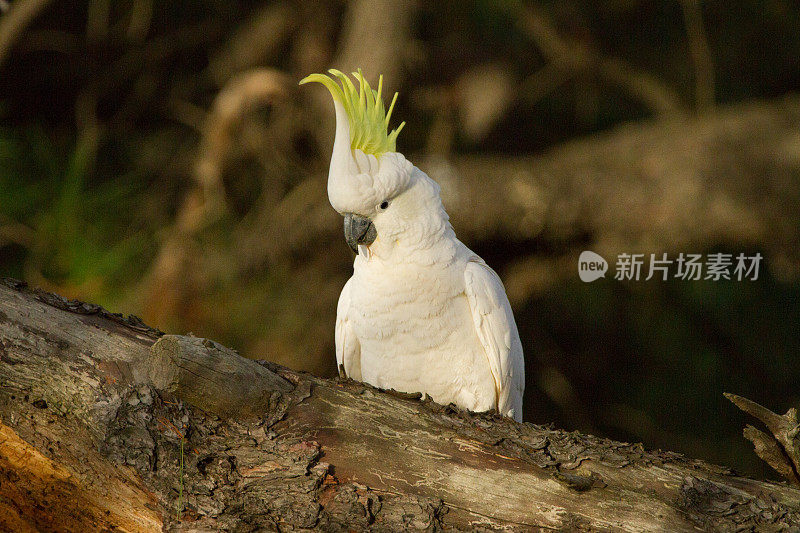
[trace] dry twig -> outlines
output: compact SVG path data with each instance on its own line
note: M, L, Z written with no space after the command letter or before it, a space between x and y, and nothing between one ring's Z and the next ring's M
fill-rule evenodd
M734 394L724 393L725 397L735 404L740 409L761 421L771 433L771 436L750 425L744 429L743 435L754 444L756 454L790 482L800 487L800 425L796 408L790 408L785 415L779 415L755 402Z

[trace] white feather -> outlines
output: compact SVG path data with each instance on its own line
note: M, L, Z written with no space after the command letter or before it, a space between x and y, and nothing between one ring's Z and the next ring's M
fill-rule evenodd
M499 276L477 256L467 264L465 271L466 294L469 300L476 331L483 347L494 379L497 396L497 411L520 420L522 415L522 397L524 389L524 362L521 344L512 311Z
M451 403L475 411L495 410L521 421L524 383L524 360L518 333L511 309L500 279L479 257L456 238L441 205L437 185L416 167L412 167L412 177L405 177L411 185L394 199L389 209L372 217L379 236L368 250L362 244L354 263L354 273L342 292L337 312L336 339L337 362L348 376L382 388L425 393L441 404Z
M337 127L328 180L328 198L336 211L371 217L378 237L369 247L360 244L352 278L346 284L338 302L335 335L337 368L347 376L379 387L426 394L439 403L452 403L475 412L493 409L521 421L524 380L524 359L516 325L501 280L483 261L456 238L441 203L439 186L398 152L383 153L379 158L350 148L349 126L343 106L335 100ZM386 200L390 207L379 211L377 206Z
M342 377L347 376L351 377L356 380L361 380L360 361L360 346L358 340L353 331L352 325L349 318L350 304L349 287L352 281L348 281L341 293L337 307L337 317L335 329L335 339L337 368Z

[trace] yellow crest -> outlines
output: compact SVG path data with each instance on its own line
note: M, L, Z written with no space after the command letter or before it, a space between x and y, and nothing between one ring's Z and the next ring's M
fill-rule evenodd
M365 79L360 68L352 75L360 82L358 91L350 78L338 70L330 69L328 72L340 80L341 86L330 76L323 74L311 74L298 83L318 82L323 84L329 91L334 99L342 104L348 117L352 150L357 148L368 154L378 156L386 152L396 152L396 138L406 123L404 121L395 129L388 133L389 120L398 95L395 93L387 112L381 99L382 81L382 76L379 77L378 87L377 91L373 90Z

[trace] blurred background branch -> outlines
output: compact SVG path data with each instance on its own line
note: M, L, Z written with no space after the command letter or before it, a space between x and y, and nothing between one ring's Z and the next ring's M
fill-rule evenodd
M371 81L384 73L387 92L400 91L395 116L407 122L398 148L442 185L443 198L459 235L500 272L512 299L528 359L527 415L533 420L682 451L760 475L767 474L738 431L743 422L720 394L728 389L775 408L798 406L800 280L800 15L791 0L727 3L678 0L417 2L316 0L155 2L151 0L57 2L18 0L0 5L0 270L54 291L135 313L164 330L213 337L251 357L265 357L297 369L332 375L333 324L337 297L351 270L352 255L341 238L341 219L328 205L325 182L335 122L327 93L295 84L305 75L335 67L348 72L360 66ZM620 253L762 253L766 260L757 282L618 282L608 278L584 285L575 274L577 255L588 248L612 260Z
M665 85L649 73L636 69L620 59L605 56L586 44L566 39L558 33L543 10L532 5L527 5L515 14L519 24L524 33L535 42L541 52L551 64L555 65L561 70L577 74L591 74L612 85L618 86L645 105L655 114L665 115L674 114L680 110L682 106L674 89Z
M42 11L50 4L50 0L19 0L13 4L13 9L4 1L2 5L2 19L0 19L0 67L2 67L16 41L20 35L38 15Z
M703 26L701 0L680 0L683 11L690 50L694 67L695 89L695 105L698 112L706 111L715 105L714 85L714 68L712 56Z

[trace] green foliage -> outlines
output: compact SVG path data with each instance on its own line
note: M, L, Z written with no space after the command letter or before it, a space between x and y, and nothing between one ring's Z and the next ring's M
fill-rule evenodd
M88 131L76 138L70 147L68 139L55 139L45 134L43 127L34 126L17 132L6 129L0 133L0 221L13 221L29 229L33 240L21 239L25 249L22 264L3 266L16 275L33 272L51 282L69 287L84 286L89 288L95 297L104 297L131 275L140 273L143 260L153 252L152 233L143 228L133 229L137 204L143 191L142 183L129 175L120 175L101 181L91 181L92 170L100 142L97 132Z

